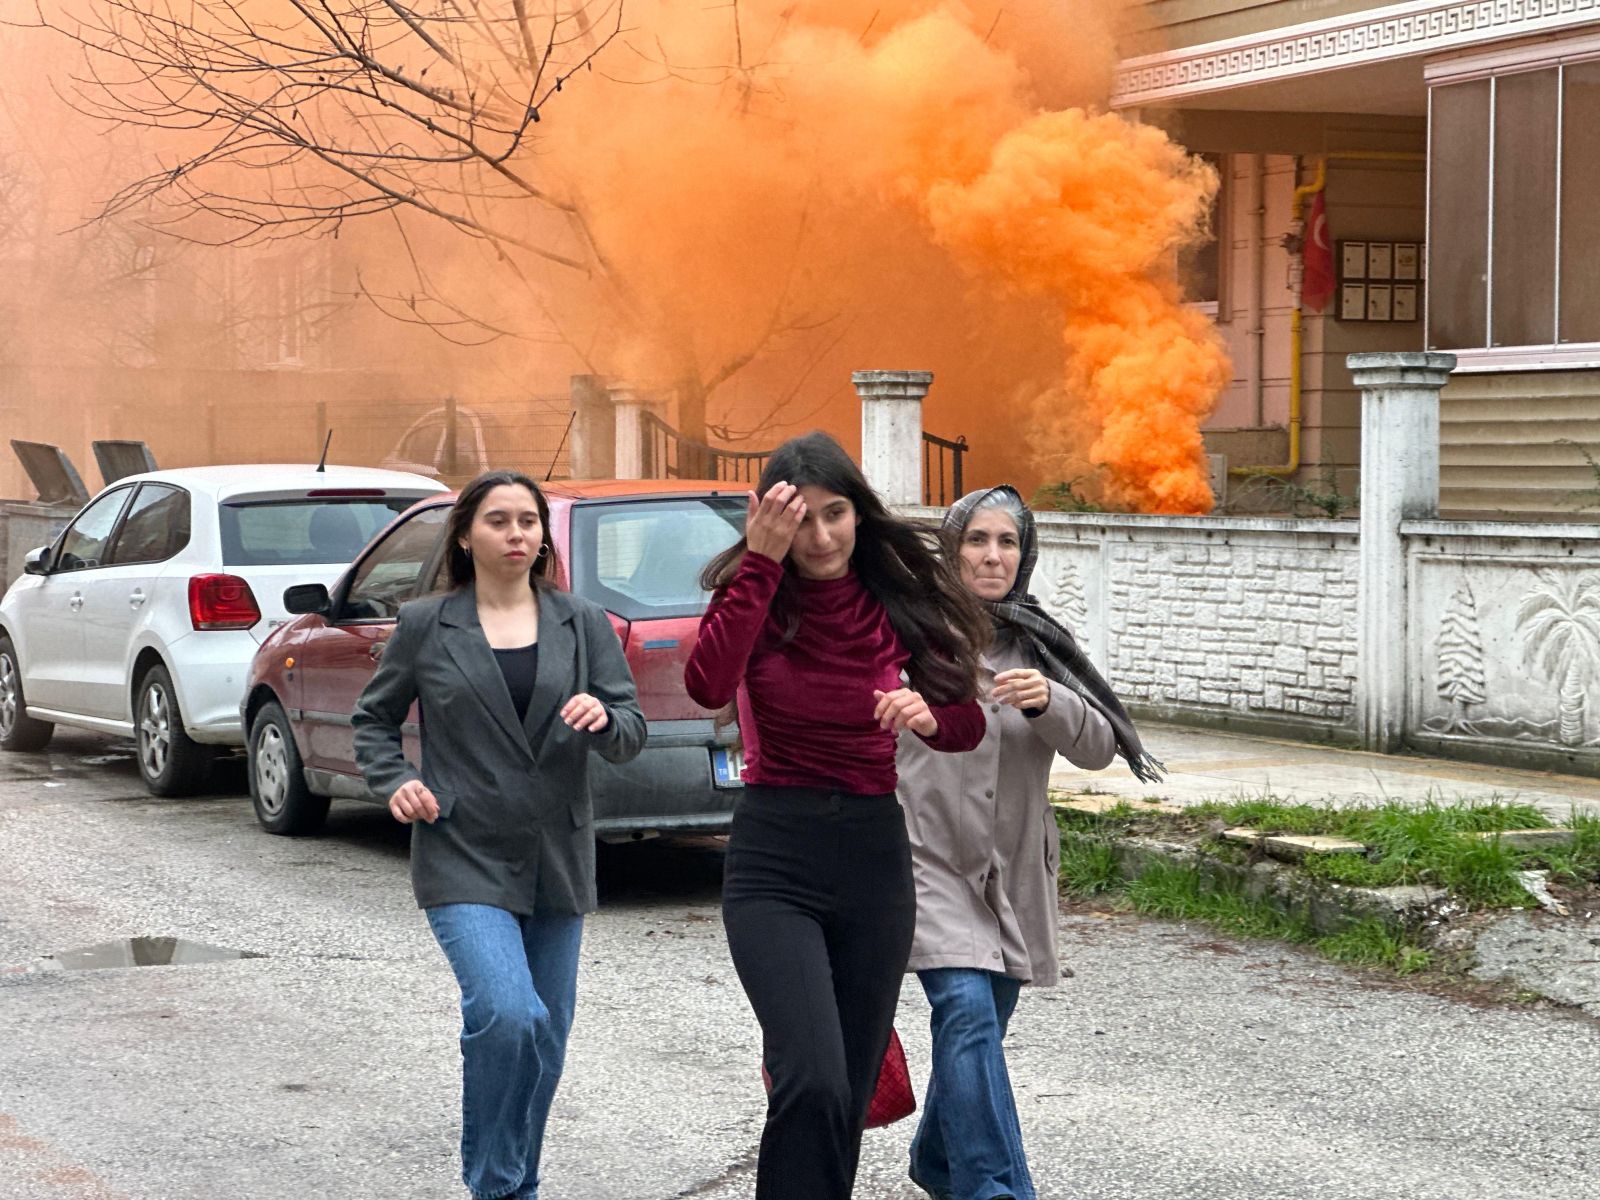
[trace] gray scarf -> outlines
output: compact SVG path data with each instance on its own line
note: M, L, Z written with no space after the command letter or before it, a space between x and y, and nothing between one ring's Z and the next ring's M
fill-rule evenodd
M1015 497L1020 510L1019 531L1021 558L1015 582L1003 601L982 603L994 619L998 635L1015 637L1046 677L1072 690L1109 721L1120 753L1136 777L1149 784L1163 780L1164 765L1145 751L1131 719L1114 692L1085 655L1070 630L1051 615L1028 590L1038 551L1034 517L1014 488L1006 485L970 492L950 507L940 528L950 554L956 553L964 531L978 505L993 492L1006 492Z

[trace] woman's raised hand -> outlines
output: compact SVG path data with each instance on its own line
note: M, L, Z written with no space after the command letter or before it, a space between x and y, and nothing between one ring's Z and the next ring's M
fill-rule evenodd
M389 799L389 810L397 821L406 824L419 820L429 823L435 822L439 814L439 807L436 797L420 780L409 780L396 789Z
M570 727L581 732L599 733L605 729L609 722L609 715L603 703L588 693L578 693L567 701L560 711L561 718Z
M995 677L996 685L993 692L993 700L1020 709L1047 710L1050 699L1049 680L1036 669L1020 668L1000 672Z
M890 692L874 691L874 696L877 702L874 715L881 728L898 733L907 728L922 736L931 738L937 734L938 724L922 696L910 688L901 688Z
M805 502L798 488L786 482L779 481L760 499L754 491L748 492L748 511L746 527L746 542L749 550L781 563L788 553L806 511Z

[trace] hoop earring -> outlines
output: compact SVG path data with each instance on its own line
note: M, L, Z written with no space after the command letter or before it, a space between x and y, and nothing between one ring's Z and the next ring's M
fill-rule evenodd
M548 544L542 543L535 557L537 559L542 559L547 553L549 549Z

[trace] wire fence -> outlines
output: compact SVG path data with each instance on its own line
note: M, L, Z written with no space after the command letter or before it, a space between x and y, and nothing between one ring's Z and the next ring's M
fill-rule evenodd
M195 402L142 399L136 404L101 404L69 414L36 405L32 411L6 413L7 436L56 444L66 451L92 495L102 484L90 443L105 438L146 442L160 468L237 463L305 463L318 461L327 442L329 463L415 471L455 485L487 469L513 468L542 479L570 477L572 405L566 396L482 397L459 400L447 396L280 400L265 404L234 402L224 398ZM16 461L7 461L3 478L4 495L26 499L35 493Z

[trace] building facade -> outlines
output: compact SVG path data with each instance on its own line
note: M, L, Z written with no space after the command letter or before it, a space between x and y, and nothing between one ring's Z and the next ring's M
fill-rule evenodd
M1600 0L1417 0L1393 5L1326 0L1157 0L1142 6L1117 74L1113 107L1166 128L1191 150L1214 156L1224 181L1217 212L1218 256L1195 301L1210 306L1234 356L1236 375L1207 428L1208 444L1234 470L1266 467L1315 491L1353 495L1360 457L1359 399L1344 362L1350 352L1437 349L1459 357L1441 411L1441 502L1450 515L1594 520L1600 513L1600 273L1594 262L1600 235ZM1301 303L1298 216L1315 218L1319 191L1325 226L1313 220L1302 236L1325 239L1335 280L1323 312Z

